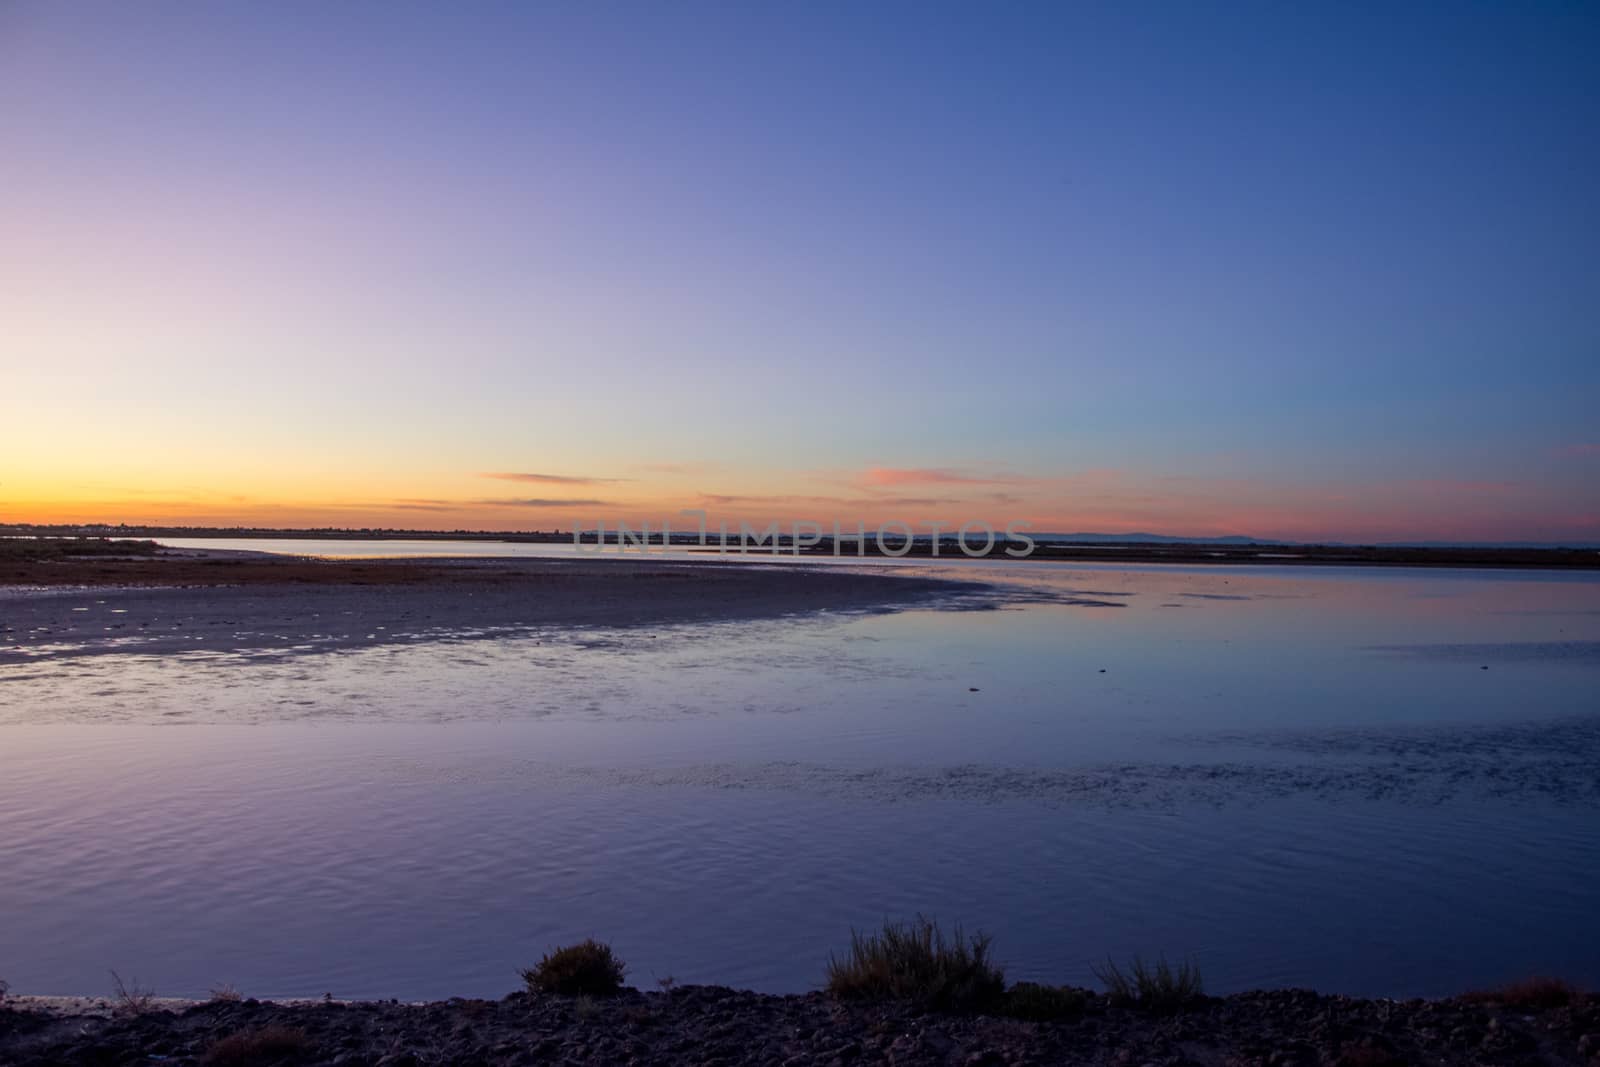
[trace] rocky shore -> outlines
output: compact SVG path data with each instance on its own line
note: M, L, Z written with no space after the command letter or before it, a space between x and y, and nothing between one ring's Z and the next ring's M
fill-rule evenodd
M1296 991L1253 992L1206 999L1177 1014L1154 1016L1089 993L1071 1017L1043 1022L1001 1017L936 1014L901 1002L841 1002L824 993L784 996L693 986L649 993L627 990L610 998L516 993L499 1001L457 999L429 1004L371 1003L281 1003L220 999L170 1010L149 1004L80 1004L67 1010L16 997L0 1008L0 1063L22 1067L54 1065L341 1065L345 1067L419 1067L438 1064L575 1065L581 1064L828 1065L1215 1065L1219 1067L1376 1067L1407 1064L1600 1065L1600 995L1535 996L1488 994L1434 1001L1366 1000Z

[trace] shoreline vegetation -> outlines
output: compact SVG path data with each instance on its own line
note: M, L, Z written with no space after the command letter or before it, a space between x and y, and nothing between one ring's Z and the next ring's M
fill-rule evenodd
M714 986L680 986L670 977L655 978L652 992L626 987L627 966L609 945L592 939L552 950L522 974L526 989L497 1001L459 998L429 1003L255 1000L224 986L205 1001L170 1001L112 971L115 993L104 999L7 997L0 982L0 1062L25 1067L65 1064L161 1064L221 1067L425 1067L449 1064L644 1064L925 1065L1225 1065L1229 1067L1395 1067L1411 1063L1590 1066L1600 1061L1600 997L1545 977L1438 1000L1363 999L1288 989L1207 996L1197 966L1108 961L1096 970L1102 990L1006 981L985 934L945 936L935 921L919 918L853 934L847 953L827 960L824 989L809 994L771 995Z
M936 546L928 536L914 537L909 544L893 536L842 539L836 547L831 536L797 547L787 534L765 542L731 535L725 545L713 537L707 545L695 535L675 534L666 542L658 532L643 538L648 546L755 560L777 558L897 558L951 560L974 558L1021 563L1040 561L1192 565L1349 566L1600 570L1600 551L1593 547L1274 543L1244 539L1240 541L1069 541L1032 540L1031 544L998 536L987 546L978 535L970 542L971 552L964 552L953 535L946 533ZM515 532L372 529L304 529L0 524L0 546L34 539L81 544L100 555L107 551L94 545L148 543L161 538L204 538L250 540L410 541L573 545L573 532ZM579 537L593 557L643 554L644 548L630 540L625 550L613 529L601 541L591 532Z

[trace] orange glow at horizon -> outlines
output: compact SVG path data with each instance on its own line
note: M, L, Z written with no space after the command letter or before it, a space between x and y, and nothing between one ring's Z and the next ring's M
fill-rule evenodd
M1162 488L1162 480L1106 471L1052 479L1008 476L1004 492L994 491L995 480L934 470L880 474L889 468L869 468L866 474L788 476L784 492L707 492L700 477L539 474L511 480L472 473L421 486L374 479L345 490L334 477L293 490L284 474L250 492L77 484L68 491L35 478L0 482L0 523L241 527L520 531L586 528L619 522L693 532L699 520L683 511L703 509L710 529L779 523L787 531L797 520L848 529L899 520L922 534L935 524L948 533L965 522L984 522L998 530L1015 521L1031 532L1157 533L1181 536L1246 536L1300 540L1520 540L1531 519L1555 535L1581 539L1600 537L1596 515L1565 515L1525 487L1502 483L1404 482L1289 489L1227 482L1213 486L1186 482L1180 492ZM735 479L742 485L762 483L748 471Z

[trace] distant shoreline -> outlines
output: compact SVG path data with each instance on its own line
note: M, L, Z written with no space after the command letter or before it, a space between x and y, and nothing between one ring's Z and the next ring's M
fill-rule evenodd
M121 652L164 654L195 651L290 655L473 636L596 626L624 628L760 620L815 613L888 611L993 593L987 584L876 569L776 566L755 560L699 563L642 558L328 559L213 550L166 550L146 542L127 549L80 557L23 558L14 544L0 553L0 601L6 609L0 636L0 663Z
M1572 549L1397 548L1265 545L1222 546L1179 543L1155 544L1071 544L1038 542L1030 555L1017 562L1044 561L1148 564L1155 563L1195 565L1340 566L1417 567L1487 569L1492 568L1600 570L1600 551ZM914 544L897 558L969 559L954 543L942 545L936 557L930 545ZM891 555L869 542L860 558L880 558ZM832 546L816 546L801 554L809 556L832 556ZM999 542L991 552L974 558L1007 559ZM717 552L715 547L695 551Z
M978 559L1009 563L1050 562L1256 566L1337 566L1600 571L1600 549L1581 548L1464 546L1330 545L1172 541L1168 542L1128 541L1061 542L1036 539L1028 555L1015 555L1028 546L998 538L982 552L964 550L953 538L942 538L937 547L925 536L908 544L888 537L881 547L875 538L841 540L836 547L831 537L796 549L785 536L773 542L743 544L732 537L725 545L679 534L664 542L658 533L647 540L649 546L709 556L741 558L752 562L767 559L905 559L951 561ZM375 541L482 544L575 544L572 533L526 532L522 533L361 530L230 529L166 527L58 527L0 526L0 544L28 538L79 539L89 543L130 540L197 539L225 541ZM623 550L612 535L602 543L589 533L580 540L588 559L619 557ZM636 560L643 552L630 542L627 551ZM426 558L437 562L448 557L435 554Z

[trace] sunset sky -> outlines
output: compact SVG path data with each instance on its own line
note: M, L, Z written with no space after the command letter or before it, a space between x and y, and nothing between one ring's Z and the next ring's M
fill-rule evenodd
M545 529L704 508L716 519L1027 521L1036 529L1340 539L1600 540L1600 4L973 3L8 3L0 15L0 520Z

